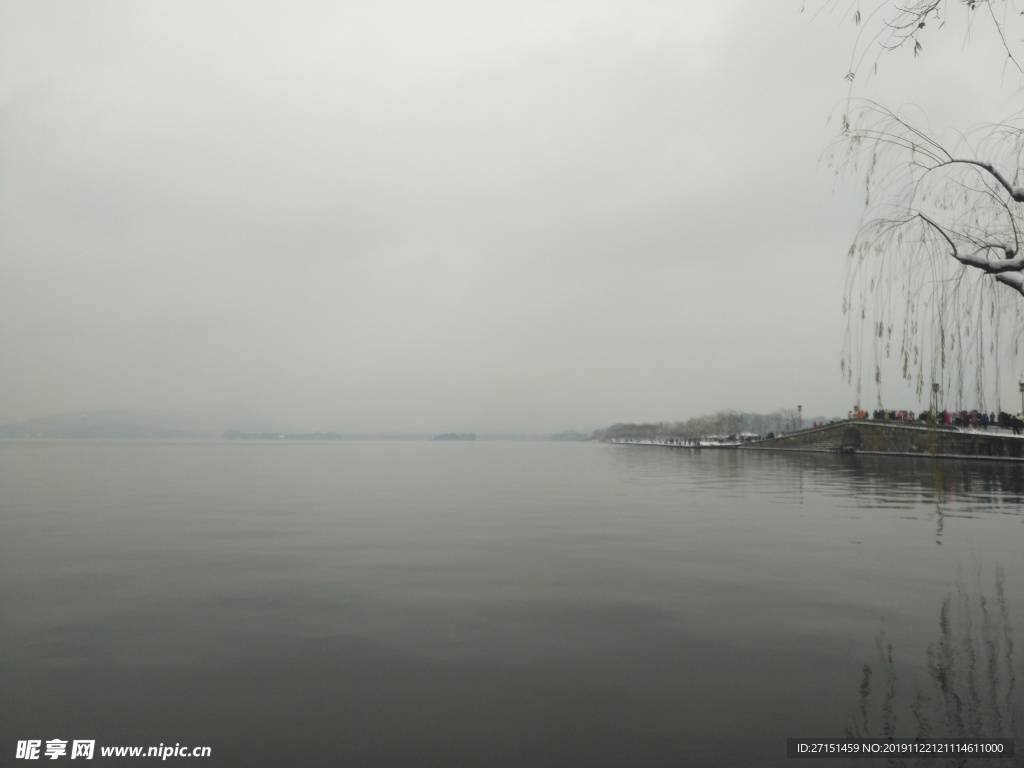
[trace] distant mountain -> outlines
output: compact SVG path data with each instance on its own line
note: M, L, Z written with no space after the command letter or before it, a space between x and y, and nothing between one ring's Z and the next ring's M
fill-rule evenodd
M223 437L227 440L282 440L305 441L333 441L345 439L341 433L328 431L322 432L304 432L300 433L286 432L272 432L248 433L230 430L224 433Z
M253 433L272 432L298 432L295 427L236 404L219 404L202 409L190 411L174 410L132 411L128 410L84 411L31 419L17 423L0 425L0 438L141 438L154 439L177 438L218 438L228 431Z
M432 440L439 441L448 440L471 441L476 440L476 435L472 433L459 434L455 433L442 433L444 434L439 434L433 437Z
M253 433L262 432L298 432L303 431L294 425L269 417L250 408L234 403L223 403L192 411L174 411L166 410L145 412L141 415L147 418L151 425L189 432L219 436L230 430Z
M574 441L586 441L589 439L588 435L575 431L565 431L551 435L550 440L557 441L573 442Z

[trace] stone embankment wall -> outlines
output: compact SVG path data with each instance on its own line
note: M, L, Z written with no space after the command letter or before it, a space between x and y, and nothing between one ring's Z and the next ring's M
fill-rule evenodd
M1001 430L968 431L946 428L933 428L889 422L865 420L850 420L798 432L772 439L743 445L743 450L780 450L888 454L907 454L1024 460L1024 438Z

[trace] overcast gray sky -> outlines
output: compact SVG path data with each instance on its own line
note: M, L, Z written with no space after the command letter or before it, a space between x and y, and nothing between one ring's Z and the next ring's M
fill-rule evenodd
M811 19L795 2L503 2L13 2L0 2L0 420L94 408L193 408L233 400L308 428L546 431L646 420L674 420L724 408L765 411L802 404L806 415L846 413L855 395L839 376L844 258L859 216L853 180L839 187L819 158L838 128L826 121L843 98L854 31L834 15ZM957 58L963 41L948 35L949 61L936 52L927 71L894 64L879 85L897 100L921 102L940 123L947 105L970 124L999 117L1008 95Z

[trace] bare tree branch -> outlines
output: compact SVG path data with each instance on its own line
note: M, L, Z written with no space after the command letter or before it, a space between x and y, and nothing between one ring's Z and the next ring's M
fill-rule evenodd
M860 9L864 2L842 3L838 0L832 0L825 5L833 11L842 8L847 14L853 9L852 18L859 29L853 51L847 79L852 83L858 71L874 50L874 68L883 53L894 51L910 44L916 57L924 50L921 40L931 28L942 28L945 24L946 10L951 0L873 0L873 9L865 12ZM956 0L968 13L968 30L973 29L974 13L981 5L988 9L987 19L996 33L1001 47L1006 51L1007 59L1018 72L1024 73L1020 60L1022 53L1013 49L1011 42L1019 43L1022 36L1018 33L1008 34L1008 28L1021 23L1014 0ZM1000 17L994 8L998 2L1008 11Z
M865 190L865 220L851 249L844 307L850 320L841 366L845 376L861 375L864 363L854 350L869 343L874 357L874 377L881 398L881 360L892 356L902 361L903 376L921 392L933 381L947 381L946 387L963 397L965 375L980 388L985 385L984 360L991 355L998 367L1002 339L1011 339L1009 353L1015 357L1021 353L1020 330L1024 325L1024 257L1020 250L1020 231L1024 223L1024 188L1018 188L1002 168L1017 167L1024 152L1024 120L985 127L961 136L953 148L919 127L910 117L870 101L856 101L844 134L837 139L828 158L836 173L853 172L860 178Z
M952 405L970 395L969 408L983 404L990 371L999 374L1001 357L1024 358L1024 252L1021 233L1024 224L1024 110L1010 121L954 135L931 133L926 116L908 107L895 111L869 99L854 99L854 88L864 89L858 70L874 61L874 70L885 54L911 45L915 58L923 53L922 39L956 19L965 41L1005 51L1008 63L1004 70L1024 75L1024 15L1017 12L1024 0L820 0L827 8L851 16L857 31L846 79L849 83L841 132L825 156L837 175L854 174L863 192L864 218L849 252L843 310L849 319L840 370L851 383L856 375L858 400L863 374L873 372L880 405L883 361L890 357L902 362L902 378L914 384L919 395L940 382ZM996 33L983 42L981 33ZM874 358L869 368L865 350Z
M968 164L982 169L989 173L1010 195L1015 202L1024 202L1024 186L1017 186L1012 184L990 163L977 160L963 159L959 159L953 158L934 167L939 168L947 165L960 164Z
M1024 268L1024 258L1008 258L1001 260L991 260L981 254L985 251L991 249L998 249L1006 253L1012 253L1012 249L1002 244L993 244L974 254L963 254L943 228L924 214L918 212L917 216L933 228L946 240L950 247L952 257L963 265L973 267L990 274L1000 274L1010 272L1021 272Z

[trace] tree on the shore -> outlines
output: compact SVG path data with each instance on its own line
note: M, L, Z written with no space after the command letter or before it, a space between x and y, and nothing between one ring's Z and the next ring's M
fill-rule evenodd
M876 77L879 63L889 53L901 50L925 59L923 39L953 19L966 23L970 46L995 46L1005 58L1004 77L1015 82L1010 101L1019 103L1024 80L1022 66L1024 21L1012 0L878 0L869 7L833 1L832 8L851 12L858 34L847 76L850 90L843 109L840 136L830 150L829 161L838 172L853 172L863 180L865 219L848 253L848 275L843 307L849 321L841 368L848 381L860 376L867 367L860 354L870 339L875 382L880 385L884 358L896 357L905 379L915 385L919 396L939 382L949 403L962 403L966 393L984 405L988 373L998 375L1001 366L1022 355L1020 332L1024 324L1024 218L1024 115L1018 105L1016 114L1003 123L981 127L949 143L929 130L924 116L911 109L895 109L868 98L858 98L854 83Z
M726 436L744 433L762 434L794 430L798 426L798 409L784 408L768 414L746 413L729 410L694 417L685 421L637 424L631 423L621 423L594 431L591 438L601 440L624 439L642 440L695 439L713 436Z

